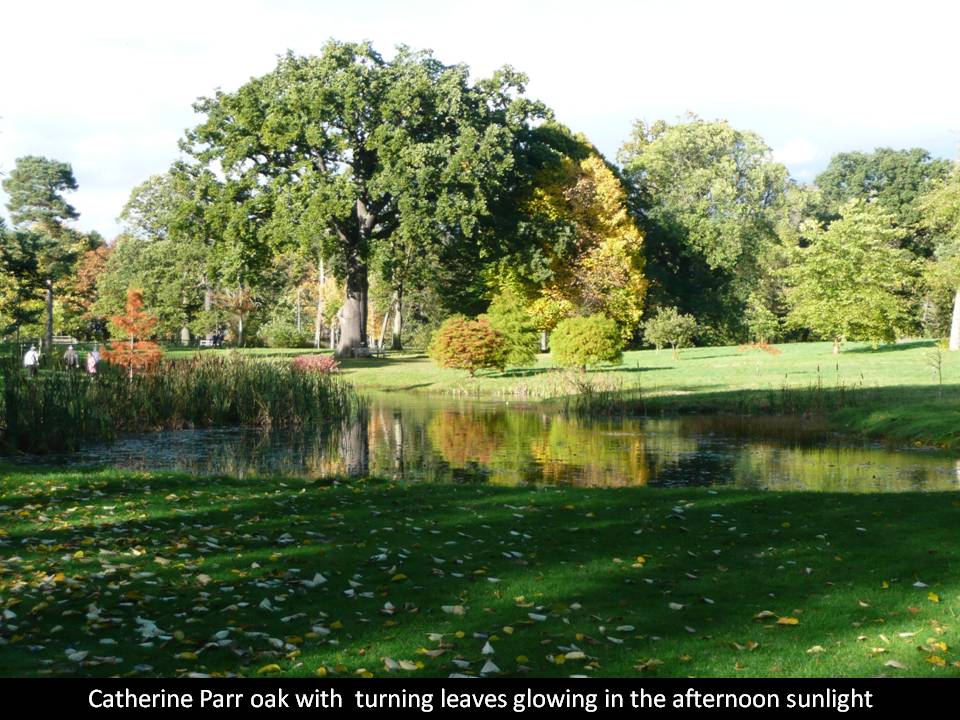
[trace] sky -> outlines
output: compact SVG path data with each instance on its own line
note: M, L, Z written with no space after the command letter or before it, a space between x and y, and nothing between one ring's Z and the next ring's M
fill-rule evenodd
M922 147L939 157L956 158L960 134L960 100L956 80L960 2L806 1L802 2L694 0L483 1L279 0L217 0L4 2L0 49L0 172L9 173L18 157L32 153L71 163L80 188L67 197L82 215L75 226L113 237L120 230L116 219L132 188L154 173L162 172L178 157L177 140L198 121L191 103L220 89L230 91L271 70L288 48L301 55L318 53L326 40L370 41L387 57L398 44L432 51L442 63L465 63L478 78L507 63L529 75L528 94L552 106L559 121L585 134L612 160L636 120L676 119L688 111L759 133L797 180L808 182L840 151Z

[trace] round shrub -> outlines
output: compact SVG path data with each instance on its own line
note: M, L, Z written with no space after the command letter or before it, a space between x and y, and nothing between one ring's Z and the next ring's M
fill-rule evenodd
M260 328L259 335L264 339L267 346L273 348L309 348L314 346L314 334L307 331L298 331L295 325L275 321L266 324Z
M507 354L504 336L492 328L489 322L484 319L471 320L461 315L447 319L436 332L429 348L429 356L441 367L468 370L472 376L480 369L494 368L504 370Z
M597 314L589 316L569 318L560 322L551 336L551 351L555 364L564 367L577 367L584 368L601 364L615 364L621 362L622 356L623 340L616 322L602 314Z

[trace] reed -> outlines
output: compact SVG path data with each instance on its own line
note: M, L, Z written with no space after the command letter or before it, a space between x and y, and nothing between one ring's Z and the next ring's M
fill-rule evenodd
M8 450L36 453L73 451L85 442L111 440L119 433L224 425L291 427L320 424L347 417L360 406L355 391L336 375L297 371L288 360L253 361L237 356L198 356L188 359L163 361L154 371L129 379L122 370L108 365L92 378L80 372L42 371L37 378L26 377L18 366L6 362L3 369L3 399L0 417L0 445Z

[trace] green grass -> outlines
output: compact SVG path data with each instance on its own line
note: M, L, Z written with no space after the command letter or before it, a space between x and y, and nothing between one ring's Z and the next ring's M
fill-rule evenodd
M867 343L848 343L840 355L832 355L832 343L800 343L777 346L782 354L774 355L755 350L745 352L736 347L688 348L676 360L669 351L626 351L621 366L596 369L583 376L553 368L548 355L541 355L535 367L468 377L464 372L440 369L423 355L393 355L383 359L343 361L343 375L357 387L381 391L407 391L532 400L543 400L580 394L585 380L599 399L610 398L612 405L645 414L712 413L811 415L828 416L830 429L867 435L901 443L960 448L960 358L955 353L943 352L943 386L935 379L929 361L934 341L914 341L872 349Z
M0 675L151 675L280 673L289 676L387 674L384 658L413 663L398 676L477 674L489 657L504 674L628 676L960 676L957 613L960 609L960 550L954 540L959 503L955 494L813 494L710 490L511 488L483 486L394 486L373 481L331 485L288 479L198 479L189 475L40 471L3 471L0 549ZM145 620L155 624L159 637L142 638ZM312 588L303 583L319 572L328 582Z
M534 367L487 372L471 378L465 372L438 368L425 355L413 353L390 354L385 358L342 360L342 375L358 388L376 391L404 391L515 400L538 401L582 396L585 386L593 392L586 411L624 410L644 414L702 413L773 414L827 417L831 430L874 437L895 443L960 448L960 355L944 351L941 387L928 360L935 344L931 339L887 345L875 350L867 343L847 343L839 355L832 354L832 343L796 343L776 346L782 353L775 355L756 350L742 351L736 346L685 349L676 360L668 350L627 351L620 366L595 369L584 375L554 368L549 355L540 355ZM317 352L308 350L248 349L241 353L267 357ZM203 353L227 353L232 351L206 349ZM171 356L191 355L176 350Z

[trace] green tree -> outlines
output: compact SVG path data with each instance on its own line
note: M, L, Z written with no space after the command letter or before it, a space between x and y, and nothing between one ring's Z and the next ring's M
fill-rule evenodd
M318 57L283 56L274 72L254 79L236 91L200 100L194 108L207 118L188 134L183 145L203 168L216 164L223 173L222 191L213 205L220 210L218 239L253 257L272 244L295 241L300 234L323 245L346 286L339 351L366 342L368 273L373 247L396 234L412 241L450 246L496 240L497 234L483 230L496 223L498 211L521 179L515 155L525 151L531 122L545 115L545 108L522 97L525 78L508 67L472 85L465 65L445 66L428 54L400 47L392 60L386 60L369 45L330 41Z
M808 247L796 249L793 263L784 271L787 282L786 298L790 308L788 320L792 325L807 328L817 335L834 340L834 352L838 352L841 340L870 340L875 346L880 342L890 342L914 324L912 293L919 274L919 263L911 253L900 246L906 232L897 225L895 217L877 204L854 200L841 207L839 219L832 222L826 230L815 229Z
M852 199L878 203L891 213L897 225L906 231L900 243L920 257L930 257L934 249L929 233L923 222L923 214L918 199L950 173L950 161L932 158L929 152L920 148L897 150L889 148L878 148L871 153L843 152L834 156L825 170L818 175L815 182L822 195L824 219L831 220L839 216L841 207Z
M635 189L634 200L645 218L647 273L651 280L651 301L657 306L676 306L713 326L719 339L731 340L740 335L745 301L758 282L760 253L777 239L775 231L775 211L782 202L788 174L784 166L772 161L770 148L754 133L735 129L725 121L710 122L689 114L683 121L672 125L660 120L649 125L639 121L618 154L626 177Z
M485 316L494 330L503 336L505 348L504 366L521 367L530 366L535 361L538 348L538 335L537 328L522 299L518 294L509 290L505 290L495 296Z
M935 251L935 259L928 273L929 284L934 291L938 288L947 289L947 294L952 297L952 315L949 334L949 350L960 351L960 162L958 162L951 173L934 185L920 201L923 225L930 231Z
M618 363L622 360L623 339L620 329L615 321L601 314L588 316L578 316L563 320L556 326L551 339L551 353L555 363L562 367L577 367L583 369L592 366Z
M644 325L644 338L659 350L664 345L669 345L672 349L674 359L678 358L680 349L690 345L697 330L697 322L693 316L680 313L675 307L657 308L656 312Z
M81 251L76 234L67 229L65 223L78 218L79 214L63 197L64 192L78 189L70 164L37 156L24 156L17 159L14 168L2 184L9 197L7 205L14 227L18 229L30 229L46 238L42 243L32 243L38 270L46 295L46 315L45 344L52 345L53 326L54 285L69 272Z
M5 334L16 331L18 335L23 326L37 323L43 312L43 307L37 297L37 288L42 282L38 265L39 248L44 244L44 237L31 231L8 231L0 218L0 333Z

